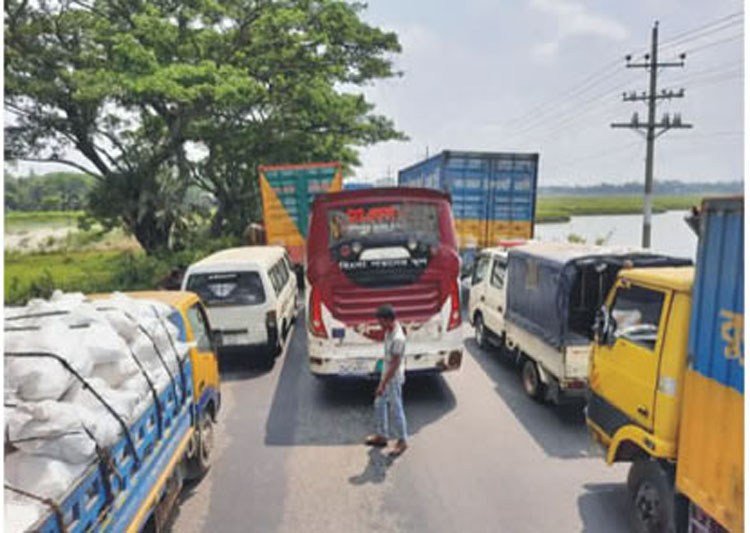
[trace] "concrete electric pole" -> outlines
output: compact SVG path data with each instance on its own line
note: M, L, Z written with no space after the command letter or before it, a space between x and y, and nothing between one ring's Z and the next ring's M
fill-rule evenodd
M635 129L640 133L644 129L647 143L646 148L644 212L642 239L643 248L649 248L651 244L652 188L653 180L654 145L656 138L670 129L681 129L692 128L692 124L683 124L681 115L675 113L671 118L668 113L662 117L661 122L656 123L656 106L657 100L680 98L684 97L684 88L678 91L664 90L657 95L657 76L659 68L670 67L684 67L685 54L680 54L678 62L658 62L658 20L652 30L651 54L644 54L644 63L631 63L631 55L626 56L626 68L646 68L649 72L649 92L638 95L634 92L628 94L623 92L623 100L628 102L637 101L646 101L648 105L648 118L646 123L641 122L637 112L633 114L631 121L627 123L613 123L610 127Z

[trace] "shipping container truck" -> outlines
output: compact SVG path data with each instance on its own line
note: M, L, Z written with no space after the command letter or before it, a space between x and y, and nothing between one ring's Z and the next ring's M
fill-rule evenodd
M706 198L701 207L696 267L622 270L594 326L596 340L590 368L590 392L586 418L594 439L603 447L607 463L632 462L627 482L631 518L637 531L742 532L744 527L743 426L744 406L744 198Z
M58 308L47 304L7 309L5 315L5 458L4 531L39 531L44 533L98 531L162 531L167 527L185 479L200 479L210 466L214 427L221 403L218 366L205 310L195 293L158 291L127 294L125 298L95 294L80 302L87 310L65 303ZM60 384L49 379L53 373L71 381L60 398L35 401L30 397L30 378L37 379L35 395ZM80 357L92 343L112 359L106 373L96 373L100 363L87 367ZM140 380L144 393L129 420L119 399L133 393L132 380ZM134 304L120 305L129 298L148 306L144 315L148 315L154 301L167 306L164 315L135 316L126 311ZM40 336L51 326L68 332L47 350L27 348L41 345ZM73 416L71 428L65 431L63 418L32 418L26 423L23 415L48 411ZM112 381L124 362L134 366L132 377L110 389ZM144 351L159 354L157 366L164 365L163 382L142 356ZM105 325L109 323L131 328L135 336L127 343ZM101 435L106 423L115 424L110 444L105 444ZM62 348L74 334L81 342L72 350ZM164 338L155 336L163 329L168 332L169 343L160 345ZM80 454L81 444L91 446L90 455ZM21 437L14 440L13 419L24 423L14 426ZM82 416L83 411L98 415L94 418ZM24 368L37 368L23 376ZM108 345L103 339L120 340ZM12 345L27 349L12 350Z
M641 249L556 242L544 243L536 242L509 248L507 254L506 307L502 324L505 331L494 331L495 335L505 339L505 343L520 365L523 388L530 397L560 402L584 398L587 384L592 335L591 328L596 314L614 281L618 271L626 266L653 267L667 265L690 265L689 259L671 257ZM474 315L472 319L475 325L488 317Z
M445 150L437 155L399 171L397 185L408 187L423 187L441 190L452 195L452 206L459 246L465 266L471 264L477 251L482 248L498 246L501 240L511 238L532 239L534 232L539 154L535 153L471 152Z
M373 186L372 184L365 182L354 182L350 181L343 184L343 190L359 190L372 188Z
M325 192L334 192L342 190L342 170L339 162L259 166L259 176L263 210L263 221L267 244L285 246L292 261L299 269L304 265L305 244L308 233L309 216L313 198L318 194Z

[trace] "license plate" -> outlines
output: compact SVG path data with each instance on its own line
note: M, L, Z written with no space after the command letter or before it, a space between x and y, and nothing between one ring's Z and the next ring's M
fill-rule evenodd
M343 328L332 328L332 337L338 339L343 339L345 336L345 329Z
M354 375L369 374L371 371L371 366L370 361L366 360L351 360L349 361L344 361L339 364L339 373L343 375Z

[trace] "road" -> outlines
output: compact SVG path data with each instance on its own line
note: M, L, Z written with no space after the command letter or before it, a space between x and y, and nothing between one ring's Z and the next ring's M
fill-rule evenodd
M339 532L394 531L458 532L626 531L625 466L608 467L593 452L580 409L537 404L524 395L515 368L498 353L480 350L472 339L470 327L465 325L465 358L460 371L438 376L407 380L404 392L411 447L395 461L379 450L362 446L362 438L371 431L373 385L322 383L311 376L306 363L304 317L301 313L283 353L271 371L256 370L240 360L222 360L222 409L219 417L213 467L200 483L187 489L172 524L175 531Z

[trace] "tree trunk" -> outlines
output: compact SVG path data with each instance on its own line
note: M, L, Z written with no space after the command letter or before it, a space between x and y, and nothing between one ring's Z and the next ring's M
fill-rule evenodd
M159 252L167 251L169 247L169 239L171 223L162 222L161 224L156 221L154 216L146 215L131 228L134 236L146 253L148 255L153 255Z

